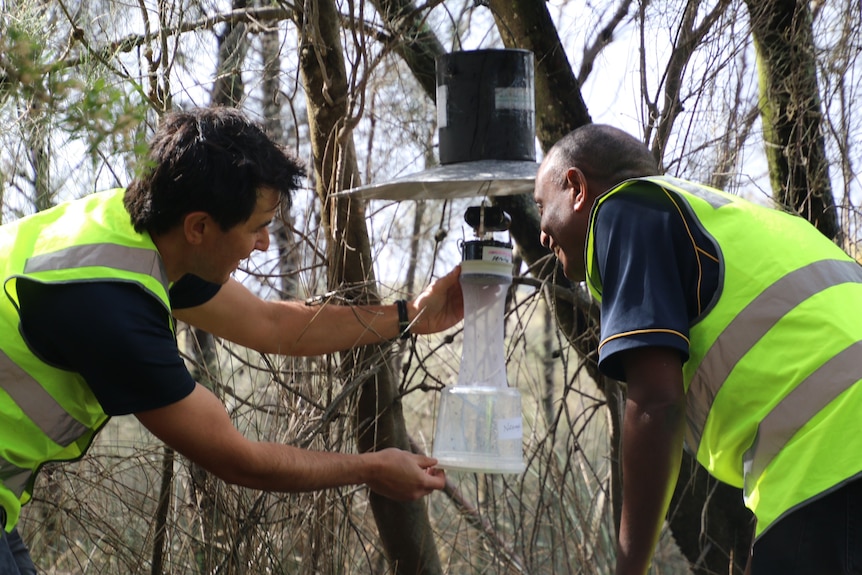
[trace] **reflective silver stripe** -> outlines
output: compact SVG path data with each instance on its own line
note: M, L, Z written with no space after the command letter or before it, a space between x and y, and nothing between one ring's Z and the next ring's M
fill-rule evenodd
M658 176L654 177L643 178L664 187L669 186L674 186L705 201L711 206L716 209L720 208L725 205L729 204L732 200L710 189L692 182L680 179L670 176Z
M760 423L755 441L743 457L746 479L750 476L757 478L791 438L814 416L838 396L860 380L859 366L862 355L862 341L853 344L832 358L799 384L796 388L780 401Z
M692 379L687 396L686 416L688 421L685 440L693 453L697 453L706 421L713 402L722 385L736 365L751 348L784 316L805 300L824 290L842 283L862 283L862 266L852 261L832 260L822 260L793 271L772 284L752 301L729 323L706 353Z
M79 245L66 248L55 252L34 256L28 259L25 265L24 273L30 273L93 266L109 267L120 270L149 275L158 280L167 290L168 286L167 276L162 261L157 252L151 249L130 247L107 243Z
M11 490L19 498L23 493L32 475L32 471L28 469L23 469L16 466L5 460L0 460L0 478L7 489Z
M59 445L66 447L89 431L88 427L79 422L60 405L39 383L16 364L4 353L0 350L0 385L29 419L40 428L45 435Z

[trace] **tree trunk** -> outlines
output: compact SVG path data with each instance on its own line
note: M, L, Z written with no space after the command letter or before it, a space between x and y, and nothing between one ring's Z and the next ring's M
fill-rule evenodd
M427 94L436 93L436 58L446 51L433 31L429 28L423 14L417 10L412 0L371 0L374 7L382 16L387 30L391 35L386 45L397 53L409 67L414 76Z
M828 173L816 68L816 52L813 40L812 17L809 2L802 0L746 0L750 15L751 25L757 55L762 123L771 183L775 199L779 204L806 218L830 239L837 239L840 230Z
M247 26L245 22L227 22L224 33L218 36L218 62L215 80L211 94L211 103L215 106L238 106L244 95L244 86L241 72L243 63L248 49ZM246 0L232 0L232 10L238 10L245 9L247 5Z
M379 300L375 285L363 204L352 199L331 197L333 193L358 185L359 172L347 113L348 81L340 41L340 17L332 0L321 0L306 4L312 11L299 14L300 50L300 68L307 99L316 189L324 210L324 225L329 241L327 246L329 288L347 291L346 296L359 304ZM410 448L394 377L386 366L384 349L380 346L368 346L342 354L343 366L347 369L376 362L384 363L361 389L357 410L358 434L357 440L360 451L377 450L388 447ZM369 498L385 553L393 570L400 574L440 574L442 570L424 502L399 503L372 493Z

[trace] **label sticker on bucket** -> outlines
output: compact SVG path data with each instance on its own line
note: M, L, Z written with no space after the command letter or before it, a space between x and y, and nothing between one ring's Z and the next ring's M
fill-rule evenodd
M482 260L499 263L512 264L512 252L511 248L503 248L491 246L485 246L482 253Z
M520 110L532 112L534 108L531 102L528 91L526 87L499 87L495 89L495 109L500 110Z
M521 439L522 437L522 420L519 416L518 418L498 419L498 439L502 440Z
M448 86L444 84L437 86L436 95L437 109L437 120L438 128L446 128L448 125L447 101L448 97Z

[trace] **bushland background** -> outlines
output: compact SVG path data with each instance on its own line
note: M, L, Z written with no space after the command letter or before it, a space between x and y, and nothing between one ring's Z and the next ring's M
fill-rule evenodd
M548 0L317 0L264 2L259 0L0 0L0 185L3 223L91 191L127 185L148 136L162 114L171 109L213 105L239 106L308 163L308 183L273 229L273 249L245 264L237 276L265 298L315 298L314 306L407 298L458 261L458 242L470 236L461 219L468 201L361 202L332 197L338 191L419 171L436 163L434 57L455 50L513 47L534 51L536 64L537 158L568 130L593 120L625 128L649 145L666 171L801 214L854 256L859 251L860 15L858 1L748 0L593 1ZM112 421L81 462L45 467L20 527L41 570L50 574L429 573L611 573L619 508L618 432L624 388L595 369L598 312L581 285L570 285L538 241L538 217L529 195L493 199L510 213L517 258L506 324L508 378L524 397L526 471L521 477L449 473L450 488L411 505L385 501L358 487L297 495L264 493L227 486L162 446L127 417ZM237 426L250 436L326 450L361 451L393 445L430 453L439 391L454 382L460 360L460 331L305 359L259 356L180 325L179 340L192 373L222 397ZM753 526L737 491L714 482L686 458L653 573L741 573Z

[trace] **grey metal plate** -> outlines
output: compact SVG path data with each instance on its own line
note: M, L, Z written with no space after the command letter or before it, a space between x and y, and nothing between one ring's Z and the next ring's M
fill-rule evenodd
M357 187L335 194L339 196L350 196L365 199L415 200L426 199L445 199L490 196L511 195L526 193L533 194L535 178L539 166L537 162L523 161L479 160L444 165L384 182Z

